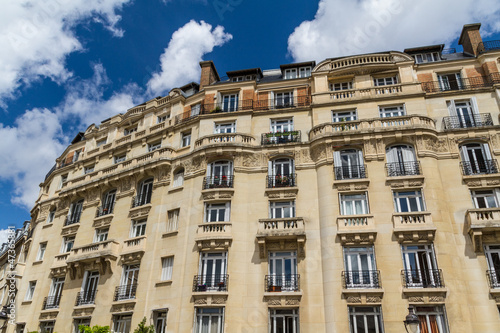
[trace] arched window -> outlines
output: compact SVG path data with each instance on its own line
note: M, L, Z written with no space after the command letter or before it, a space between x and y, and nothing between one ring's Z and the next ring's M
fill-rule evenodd
M113 213L114 206L116 197L116 189L113 189L105 193L102 199L102 206L98 208L97 217Z
M489 147L487 143L468 143L460 146L461 157L462 161L461 164L464 175L483 174L488 174L497 173L498 169L497 162L491 156Z
M151 202L152 191L153 187L153 178L148 178L140 183L137 191L137 195L138 196L134 197L133 204L132 206L135 207L143 205L148 204Z
M174 173L173 186L174 187L179 187L183 185L184 177L184 169L182 168L178 170Z
M334 152L334 161L335 179L340 180L345 179L366 178L366 173L365 166L363 162L363 155L361 150L355 149L347 149L343 150Z
M210 188L225 187L233 187L233 165L232 161L216 161L208 164L207 173L204 184L204 189Z
M406 145L394 145L386 149L387 164L386 165L387 173L389 177L395 176L418 175L420 174L420 168L418 162L416 160L414 150L412 146Z
M294 160L289 158L278 158L268 162L268 179L267 183L269 188L280 187L291 187L295 186Z
M79 223L83 207L83 203L84 201L85 200L82 199L75 201L71 204L65 223L65 225L70 225L75 223Z

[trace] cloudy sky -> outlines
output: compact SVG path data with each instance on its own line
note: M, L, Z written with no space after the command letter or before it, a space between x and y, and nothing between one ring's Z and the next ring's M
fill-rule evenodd
M298 0L276 1L251 0L55 0L0 0L2 7L0 14L0 154L0 230L10 225L21 226L38 195L38 185L72 138L90 125L154 97L167 94L170 89L199 79L199 61L212 59L222 77L226 71L256 67L266 69L279 68L279 64L379 51L394 50L440 43L454 48L463 24L482 22L481 32L484 40L500 40L500 2L496 0L356 0Z

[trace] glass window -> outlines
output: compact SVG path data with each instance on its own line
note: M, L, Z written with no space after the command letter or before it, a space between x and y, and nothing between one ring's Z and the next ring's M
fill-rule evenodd
M468 143L460 146L461 159L462 170L465 175L480 174L488 174L497 173L498 169L496 161L491 156L490 150L488 144L474 143Z
M109 228L103 228L99 229L96 229L95 232L94 242L102 242L107 240L109 231Z
M380 115L381 118L390 117L394 117L403 116L406 114L404 105L399 105L397 106L389 106L379 107L379 111Z
M487 260L488 266L488 272L487 272L491 288L500 288L500 245L485 245L485 255Z
M37 261L43 260L46 249L47 243L40 243L39 248L39 250L37 254Z
M455 72L457 73L441 74L437 75L439 83L441 90L445 91L450 90L456 90L463 89L463 86L460 72Z
M160 148L161 148L161 141L159 141L148 145L148 152L151 152Z
M190 116L193 117L194 117L200 114L201 110L201 104L197 103L199 104L192 105L191 107Z
M293 79L297 78L297 70L296 68L293 68L289 69L285 69L284 76L285 79Z
M293 106L293 91L288 91L290 92L284 92L276 93L275 96L275 107L277 108Z
M25 333L25 328L26 324L22 323L17 323L16 326L16 333ZM78 333L77 331L76 333Z
M348 82L344 82L330 83L329 86L331 91L335 91L348 90L353 89L353 86L352 81L346 81Z
M299 283L297 271L297 252L269 252L269 275L267 278L267 291L273 292L284 291L299 291Z
M295 202L293 201L286 201L284 202L270 202L270 218L286 218L295 217Z
M345 111L333 112L332 110L332 121L335 122L353 121L357 120L357 111L355 110L351 110L349 111Z
M425 209L422 194L420 190L415 191L399 191L393 193L396 212L417 212L424 211Z
M270 129L272 133L276 133L281 132L281 133L286 132L293 131L293 120L294 119L291 118L287 119L275 119L271 120L271 122Z
M344 247L344 262L346 271L344 275L344 283L347 288L378 288L378 273L377 273L373 246L368 246L366 247Z
M64 174L66 175L61 175L61 180L59 185L59 189L63 187L66 183L68 179L68 174Z
M131 230L130 237L139 237L145 235L146 228L146 224L147 220L142 220L138 221L132 221L132 226Z
M88 174L94 172L95 168L95 165L92 165L84 167L84 174Z
M173 268L174 257L173 256L169 256L171 257L162 258L162 263L161 280L164 281L172 280L172 276Z
M51 209L49 213L47 219L47 223L51 223L53 222L55 217L56 209Z
M215 132L216 134L229 133L233 133L235 132L236 126L235 122L230 122L232 123L216 123L215 126Z
M178 187L183 185L184 177L184 170L178 170L174 175L173 187Z
M164 114L166 115L157 116L157 124L165 122L168 117L168 115Z
M179 218L180 209L175 209L173 210L168 211L168 217L167 228L167 232L171 232L176 231L178 230Z
M230 211L230 204L228 201L227 203L217 204L206 204L206 222L212 222L229 221Z
M66 225L77 223L79 223L83 207L83 199L76 202L73 202L70 207L67 218Z
M232 112L237 110L238 108L238 94L229 94L227 95L223 95L222 98L222 110L226 112Z
M76 305L93 304L95 303L95 297L97 290L99 279L99 271L85 271L84 278L82 284L82 291L77 294L77 298Z
M300 78L309 77L311 76L311 67L309 66L307 67L300 67L299 70L299 76Z
M153 188L153 178L148 178L140 183L138 190L137 195L134 200L134 207L135 207L151 203L152 192Z
M124 135L128 135L133 133L136 132L137 132L137 126L133 127L132 127L125 129L124 130Z
M270 333L299 333L300 326L299 323L299 309L269 309L270 321Z
M191 133L190 131L181 134L181 147L185 147L190 145L191 141Z
M103 140L99 140L96 142L96 146L99 147L105 145L107 143L107 139L101 139Z
M35 291L36 285L36 281L30 281L28 285L28 288L25 297L24 301L31 301L33 297Z
M54 331L54 329L55 321L46 321L44 322L40 322L40 333L53 333Z
M80 333L79 326L83 325L84 326L90 327L90 318L81 318L77 319L74 319L74 328L73 333Z
M350 327L351 333L384 333L383 323L380 306L375 306L371 307L367 306L349 306L349 315Z
M126 160L126 154L124 154L122 155L114 156L114 163L116 164L122 162Z
M197 308L196 313L196 324L195 333L222 333L224 325L224 312L223 308Z
M376 86L380 86L398 84L396 75L391 77L375 78L374 79L374 85Z
M368 214L369 212L367 198L367 193L362 193L360 194L340 194L341 208L341 215L351 215Z
M435 306L429 307L421 306L423 307L417 306L415 309L415 314L419 317L420 323L419 328L420 332L431 333L447 333L448 329L445 317L445 314L443 306Z
M155 333L166 333L167 331L167 310L155 310L153 314L155 329Z
M433 246L431 245L402 245L404 272L404 281L407 288L419 288L438 287L442 286L440 272L437 268L437 263L435 258Z
M131 329L131 320L132 316L130 315L116 315L118 316L114 316L114 333L130 333Z
M61 251L61 253L65 253L70 252L74 245L75 237L73 236L65 236L67 237L63 237L63 241Z

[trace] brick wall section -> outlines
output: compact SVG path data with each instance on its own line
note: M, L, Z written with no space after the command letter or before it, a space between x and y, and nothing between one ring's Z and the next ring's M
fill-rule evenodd
M464 26L464 27L458 44L463 46L464 52L477 56L479 54L478 49L478 45L483 42L480 34L479 29L480 25L476 24L472 24L474 25Z
M200 84L200 88L198 89L202 90L204 87L209 85L217 81L218 75L212 61L202 61L204 62L200 62L201 69Z
M472 77L483 76L485 75L484 71L482 67L474 67L472 68L465 68L466 77L468 78Z
M206 94L205 97L204 104L206 105L210 105L211 108L214 103L215 99L215 94Z
M254 102L254 110L264 110L268 108L269 103L268 98L269 100L269 93L267 92L258 92L260 93L256 94L256 99Z
M250 89L246 89L242 91L242 95L241 108L244 110L249 110L253 108L253 101L254 91Z
M182 115L182 119L188 118L190 114L191 108L191 106L185 106L184 109L184 111Z
M489 75L493 73L499 73L498 68L495 62L491 61L481 64L484 71L485 75Z
M433 78L432 73L424 73L420 74L417 74L418 81L421 82L429 82L433 81Z
M297 100L298 106L305 106L310 104L310 97L309 99L310 91L310 87L300 87L302 88L297 88Z

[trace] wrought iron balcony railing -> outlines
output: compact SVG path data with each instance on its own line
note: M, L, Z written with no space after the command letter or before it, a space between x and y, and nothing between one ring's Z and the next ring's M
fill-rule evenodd
M133 208L148 204L151 202L151 192L149 192L143 195L135 196L132 198L131 207L132 208Z
M291 173L293 174L280 175L282 174L274 175L270 175L266 176L267 189L268 188L293 187L296 186L296 173Z
M444 129L446 130L450 129L469 128L476 127L493 126L493 122L492 119L491 114L487 113L481 114L475 114L467 116L449 116L443 118Z
M478 49L479 53L482 53L487 51L496 50L500 50L500 40L495 40L491 41L484 41L478 44Z
M81 213L79 213L77 214L69 215L65 217L65 220L64 225L66 226L81 222L80 221Z
M298 95L300 96L286 97L279 97L272 99L262 99L254 102L254 108L256 111L271 110L280 109L302 107L311 105L311 95Z
M280 132L272 133L274 132L267 133L263 133L261 136L261 144L263 145L276 144L282 144L296 142L300 142L301 140L301 132L299 131L288 131L284 132Z
M357 165L345 166L334 167L335 178L336 180L353 179L362 179L367 178L367 176L366 165L362 164L361 165Z
M114 206L115 205L107 205L103 206L99 206L96 211L96 217L99 217L114 213L113 212Z
M460 162L461 169L464 175L490 174L494 174L499 172L499 169L497 160L491 159L493 160L473 161L475 162L465 161Z
M420 163L417 161L411 161L407 162L400 162L386 163L386 169L388 178L389 177L403 176L414 175L420 175L421 173Z
M114 301L126 300L131 299L135 299L136 295L137 288L137 284L127 284L129 285L124 285L118 286L115 288Z
M232 112L248 110L252 110L254 102L252 99L248 99L244 100L239 100L228 103L220 102L222 103L207 103L199 106L199 108L190 110L183 113L175 117L175 124L177 124L188 121L197 117L201 115L208 114L212 114L228 112Z
M488 270L487 273L488 280L489 282L490 288L494 289L495 288L500 288L500 270Z
M91 292L78 292L77 295L76 299L75 306L87 305L91 304L95 304L95 298L97 291L98 290L95 290Z
M475 77L456 79L457 80L441 81L435 81L421 82L422 89L428 93L433 93L447 91L464 90L479 89L477 88L491 87L493 83L490 76L475 76Z
M343 287L344 289L359 288L380 288L380 272L377 270L364 270L362 271L342 271L342 277Z
M265 275L265 290L266 292L299 291L300 289L300 274L274 274L272 275Z
M51 296L45 297L43 303L42 310L53 309L59 308L59 305L62 294L58 296Z
M210 274L208 275L195 275L193 281L193 292L228 291L228 283L229 275L225 274Z
M445 286L444 281L442 277L442 273L441 269L423 269L419 270L415 269L416 270L402 270L401 275L402 273L403 284L405 288L440 288Z
M218 176L204 177L203 182L203 189L224 188L233 188L234 176L228 176L222 175L224 176Z

